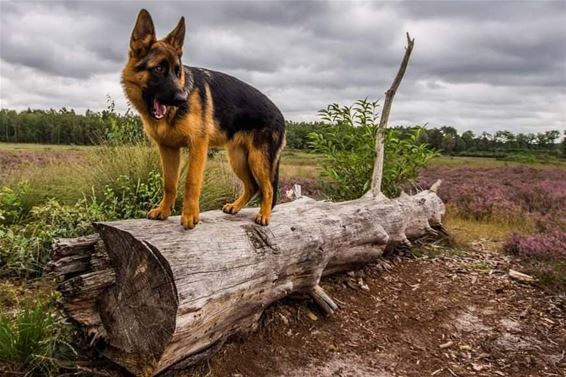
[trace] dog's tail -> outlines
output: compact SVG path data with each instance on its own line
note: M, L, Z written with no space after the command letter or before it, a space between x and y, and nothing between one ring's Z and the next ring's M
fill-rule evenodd
M272 186L273 191L272 204L272 209L274 208L276 204L278 199L279 189L279 174L280 158L278 158L275 164L273 175Z
M286 141L286 134L284 129L275 140L277 140L276 144L275 152L272 156L271 167L272 165L272 187L273 191L272 208L276 205L278 199L279 189L279 173L281 153L282 149L285 147Z

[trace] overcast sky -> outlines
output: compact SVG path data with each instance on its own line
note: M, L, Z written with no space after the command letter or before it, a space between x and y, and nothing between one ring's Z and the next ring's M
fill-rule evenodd
M127 106L118 78L126 59L130 35L139 9L145 6L152 14L159 38L167 34L183 14L187 20L187 33L184 48L184 63L229 73L257 87L270 97L290 120L317 120L317 110L332 102L347 104L361 97L382 98L397 70L404 51L406 30L416 39L412 59L392 109L390 125L428 124L432 126L451 125L460 130L489 131L505 129L517 132L533 132L566 128L566 1L475 1L350 2L271 2L267 1L195 2L82 1L66 2L0 2L0 107L5 108L73 108L82 112L87 108L99 110L106 106L106 94L114 98L120 111Z

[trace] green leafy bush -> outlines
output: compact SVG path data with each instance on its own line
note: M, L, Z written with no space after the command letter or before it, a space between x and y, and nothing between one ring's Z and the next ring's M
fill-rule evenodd
M419 175L419 170L425 166L429 160L438 155L425 144L419 142L419 138L423 129L417 127L403 137L398 129L391 129L387 130L385 140L385 148L384 169L382 185L382 189L385 194L389 196L397 196L401 193L401 188L409 184L414 184Z
M107 110L102 113L102 118L107 125L105 137L101 142L102 144L121 145L133 145L145 142L147 142L143 129L143 126L140 118L133 113L129 107L124 115L115 112L115 101L109 96L107 96Z
M28 211L24 203L23 197L29 190L29 184L26 180L18 184L15 188L3 187L0 190L0 224L12 224L20 222L25 216Z
M57 362L68 358L75 351L69 344L71 332L70 328L63 320L59 313L53 309L48 300L38 299L33 304L19 312L13 317L0 313L0 362L6 367L0 367L0 373L4 372L16 375L29 375L56 376Z
M147 212L158 204L162 196L162 182L161 177L158 171L151 171L145 181L131 176L125 175L118 176L112 186L105 186L103 192L102 200L99 202L94 194L89 206L92 208L97 208L107 217L113 219L142 218L146 216Z
M312 149L311 142L310 144L308 135L313 132L320 133L324 133L330 126L322 122L300 122L286 121L286 149L308 150Z
M33 208L24 222L20 224L0 225L0 267L3 272L15 274L24 277L39 275L49 258L49 250L54 239L73 237L93 233L92 222L108 219L108 217L96 203L89 202L85 199L78 201L74 206L64 205L52 199L44 204Z
M323 154L325 158L322 162L323 189L334 200L346 200L359 197L369 190L375 155L375 137L379 127L377 110L378 102L365 99L356 101L353 106L341 106L337 104L332 104L320 111L323 120L332 125L323 133L312 132L309 136L313 150ZM418 176L418 170L426 164L428 160L437 155L419 140L421 128L413 128L409 132L390 129L385 133L385 153L382 191L389 196L399 195L402 185L412 183Z
M126 176L118 176L114 186L104 186L100 200L93 194L77 201L74 205L65 205L54 199L48 199L45 203L33 207L26 217L18 223L0 225L0 267L4 270L20 276L32 276L40 274L49 257L49 252L53 241L58 238L76 237L94 232L91 222L118 219L145 217L148 210L157 204L161 198L162 185L159 173L154 171L146 182ZM11 209L15 203L11 200L7 208ZM0 205L0 211L6 212L4 205Z

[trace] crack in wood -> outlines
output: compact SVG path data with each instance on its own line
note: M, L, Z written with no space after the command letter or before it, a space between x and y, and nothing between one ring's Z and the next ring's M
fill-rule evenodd
M274 254L280 254L280 249L276 243L272 242L275 238L272 232L268 228L253 224L241 226L243 227L250 242L254 249L261 255L263 255L269 250Z

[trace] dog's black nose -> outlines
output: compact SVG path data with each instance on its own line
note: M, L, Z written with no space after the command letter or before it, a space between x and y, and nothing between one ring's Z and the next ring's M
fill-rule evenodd
M175 106L179 106L185 103L187 103L186 102L188 98L188 94L185 92L178 92L173 99L174 104Z

